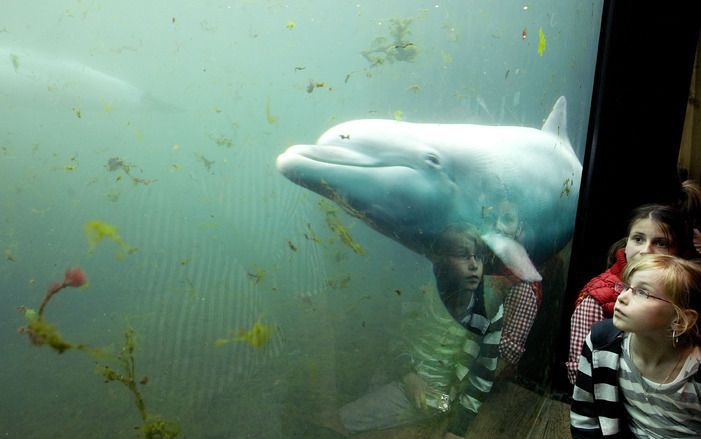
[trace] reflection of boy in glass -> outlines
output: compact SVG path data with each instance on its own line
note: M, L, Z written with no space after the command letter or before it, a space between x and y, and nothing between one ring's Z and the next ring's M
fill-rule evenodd
M487 316L484 307L482 272L486 249L474 227L467 225L448 226L433 245L431 259L440 297L428 297L428 303L422 314L408 321L412 325L404 330L407 347L400 356L402 364L398 379L342 407L339 412L344 431L355 432L391 428L419 421L435 422L435 427L447 424L446 439L462 437L492 386L497 362L498 346L501 334L501 306L493 316Z
M530 282L521 280L507 272L506 277L510 278L510 288L504 299L504 317L502 337L499 347L500 356L507 362L503 366L513 368L518 363L525 349L526 342L537 313L540 304L542 287L540 282ZM517 209L514 203L505 199L496 204L494 211L494 222L493 227L495 231L511 238L520 243L524 242L524 228Z
M465 337L465 343L455 355L455 371L459 380L456 385L460 389L451 407L451 415L446 438L462 437L486 396L490 392L494 378L497 363L498 347L501 337L503 309L500 305L494 315L489 316L485 307L483 277L484 263L487 251L486 247L479 237L477 229L469 225L461 224L447 227L435 242L432 251L433 270L441 299L452 316L468 331Z
M466 225L454 225L447 228L439 237L434 244L432 250L433 270L438 291L442 301L452 316L459 322L468 329L475 325L482 334L489 325L484 305L483 280L484 261L486 250L475 229Z

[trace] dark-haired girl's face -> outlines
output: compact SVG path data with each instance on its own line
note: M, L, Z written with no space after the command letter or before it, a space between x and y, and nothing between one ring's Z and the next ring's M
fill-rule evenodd
M625 249L626 261L631 262L634 258L640 254L666 254L677 255L677 248L657 222L649 218L644 218L634 222L629 233Z

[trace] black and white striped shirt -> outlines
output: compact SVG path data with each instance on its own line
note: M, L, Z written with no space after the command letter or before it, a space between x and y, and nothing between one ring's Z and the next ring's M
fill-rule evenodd
M619 364L619 384L623 397L623 403L629 416L629 424L631 431L636 437L658 439L701 437L701 405L700 398L701 384L692 378L698 372L701 361L701 352L698 347L694 348L687 358L679 374L671 383L659 384L651 381L641 375L629 354L630 337L627 333L623 341L622 355Z
M626 335L614 327L610 318L595 324L585 342L580 359L576 382L572 396L571 415L571 431L574 438L622 438L632 436L642 438L701 438L701 405L699 401L701 377L699 347L695 348L685 364L685 371L672 383L660 386L654 385L643 391L644 382L627 355L627 347L624 343Z

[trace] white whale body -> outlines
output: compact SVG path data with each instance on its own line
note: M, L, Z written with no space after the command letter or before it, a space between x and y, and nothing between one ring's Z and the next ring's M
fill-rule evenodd
M541 129L513 126L412 123L390 120L354 120L334 126L321 135L315 145L293 145L277 158L277 168L289 180L324 196L351 210L371 227L416 252L426 254L437 235L449 224L466 221L479 227L488 246L516 275L527 280L541 280L535 264L542 262L559 250L571 239L576 212L582 166L572 148L566 132L566 99L560 96ZM496 231L491 211L503 199L513 203L527 232L518 242Z
M177 111L175 107L154 97L126 81L77 61L57 57L21 48L0 47L0 101L6 109L26 108L51 110L57 107L72 109L98 109L107 111L120 110L149 109L168 112Z

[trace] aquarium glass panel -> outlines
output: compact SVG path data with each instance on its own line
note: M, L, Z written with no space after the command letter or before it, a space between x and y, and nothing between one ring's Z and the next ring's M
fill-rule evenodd
M415 437L446 430L463 432L484 417L503 418L499 408L479 409L481 399L488 399L494 371L507 370L497 379L546 387L554 371L532 366L553 355L567 270L587 132L603 1L399 1L254 0L152 1L59 0L43 2L4 0L0 22L0 339L3 347L0 380L0 436L17 438L138 437L245 438L333 438L349 432L404 431L396 437Z

